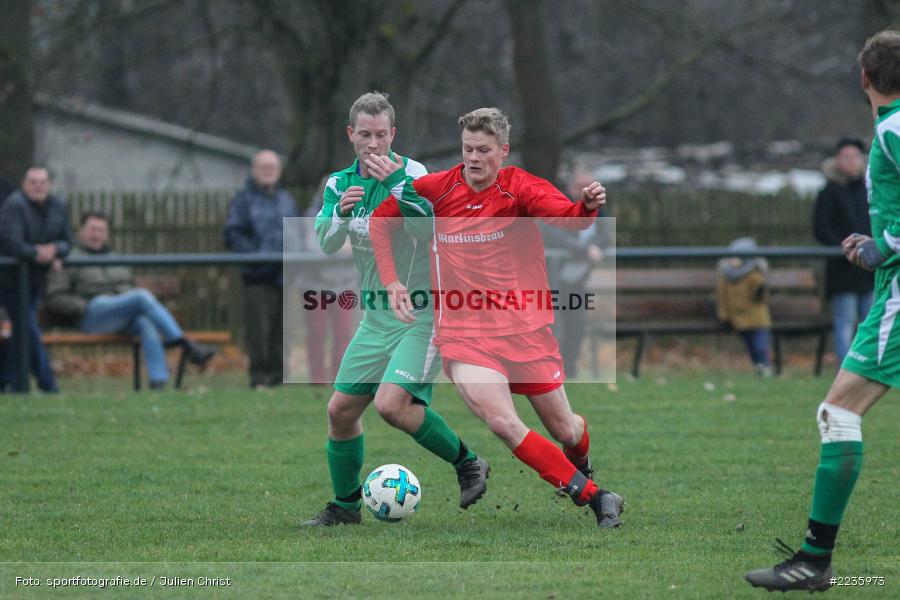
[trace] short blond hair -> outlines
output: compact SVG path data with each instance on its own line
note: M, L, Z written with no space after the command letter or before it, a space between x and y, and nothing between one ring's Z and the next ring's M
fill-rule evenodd
M507 116L497 108L491 107L474 110L460 117L458 123L460 127L460 131L466 130L473 131L482 131L488 134L495 136L501 146L508 143L511 128Z
M393 127L395 122L395 111L388 99L390 95L377 91L362 94L352 105L349 112L349 126L355 127L359 113L365 113L374 116L385 112L389 117L391 127Z

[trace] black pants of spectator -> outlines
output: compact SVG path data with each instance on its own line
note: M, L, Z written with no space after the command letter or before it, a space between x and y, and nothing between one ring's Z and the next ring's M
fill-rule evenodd
M18 335L29 335L29 355L28 360L30 369L37 379L38 386L42 391L52 393L57 392L58 388L54 373L47 353L41 339L41 332L37 320L37 312L42 290L38 288L33 288L29 291L28 302L26 309L27 315L26 331L22 332L13 329L12 337L8 339L4 364L0 366L3 370L3 374L0 378L0 391L6 388L13 392L18 386L19 361L24 359L15 352L18 345ZM0 305L4 306L10 318L14 318L18 313L19 297L17 289L0 288Z
M246 334L246 343L250 364L250 386L269 386L280 385L284 379L283 362L283 326L282 322L283 310L282 288L266 284L244 284L244 323Z
M559 303L567 305L568 310L555 312L554 332L560 345L560 352L563 359L565 373L567 378L575 378L578 374L578 362L587 324L587 315L583 306L574 310L569 305L570 295L580 295L583 299L585 291L581 286L576 285L572 286L560 284Z

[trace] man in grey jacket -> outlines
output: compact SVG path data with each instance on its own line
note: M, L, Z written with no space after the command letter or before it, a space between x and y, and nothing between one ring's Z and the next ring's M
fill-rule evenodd
M8 386L15 390L22 384L18 380L18 365L20 360L27 360L41 390L48 393L58 392L58 388L47 353L41 340L41 333L37 320L37 309L45 287L48 272L61 266L61 260L69 253L71 235L67 210L64 202L50 193L50 173L45 167L33 166L27 170L20 189L7 198L0 209L0 254L26 261L30 266L27 296L27 330L23 332L14 329L0 378L0 393ZM19 297L16 267L0 267L0 303L13 319L19 310ZM18 335L29 335L29 357L20 357L16 352Z
M244 189L237 193L229 206L224 231L225 245L230 251L245 253L283 252L283 218L300 216L293 198L279 183L282 171L279 156L270 150L262 150L255 155L251 164L251 172ZM284 380L283 348L283 277L281 264L248 265L241 270L244 287L244 325L247 349L250 361L250 384L254 389L280 385Z

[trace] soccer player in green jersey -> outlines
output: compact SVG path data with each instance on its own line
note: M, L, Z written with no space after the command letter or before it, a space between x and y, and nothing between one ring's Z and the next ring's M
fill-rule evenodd
M327 458L335 497L317 516L303 524L310 527L360 523L361 494L360 475L364 458L364 439L361 416L371 402L387 423L410 434L416 442L456 468L460 489L460 506L465 509L484 495L489 464L473 453L430 405L433 381L442 363L433 342L434 331L431 308L423 308L413 324L399 321L387 306L381 307L381 298L391 291L382 287L368 234L369 215L390 195L389 190L369 174L365 161L370 155L386 156L402 165L408 175L416 178L427 172L420 163L393 153L390 146L395 135L394 110L385 94L375 92L362 95L351 107L347 132L358 159L348 168L332 174L326 184L323 205L314 225L324 252L336 253L349 237L361 285L362 322L345 352L328 406ZM431 219L409 220L408 235L396 245L398 271L406 273L405 288L429 291L431 279L427 245L431 234Z
M774 590L826 590L832 577L831 558L840 524L862 465L863 447L861 428L862 417L890 388L900 386L900 278L900 31L883 31L870 38L859 55L862 87L869 100L875 122L875 133L871 148L867 176L872 237L853 233L841 245L850 263L876 272L876 299L870 312L859 328L848 353L824 402L818 407L817 420L822 442L820 460L816 473L808 528L801 549L795 553L782 540L776 540L787 559L774 567L746 573L746 580L754 586Z

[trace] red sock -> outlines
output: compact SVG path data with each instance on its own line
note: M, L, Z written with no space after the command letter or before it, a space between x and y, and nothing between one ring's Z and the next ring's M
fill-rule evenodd
M563 450L567 458L574 464L578 465L582 463L589 452L590 444L590 440L588 432L586 419L582 417L584 424L584 428L582 436L579 442L575 445L568 448L564 447Z
M539 473L540 477L556 488L564 488L569 485L577 470L563 452L554 444L539 434L530 430L523 441L513 452L517 458ZM588 480L584 488L580 491L579 502L587 502L599 488L592 481Z

